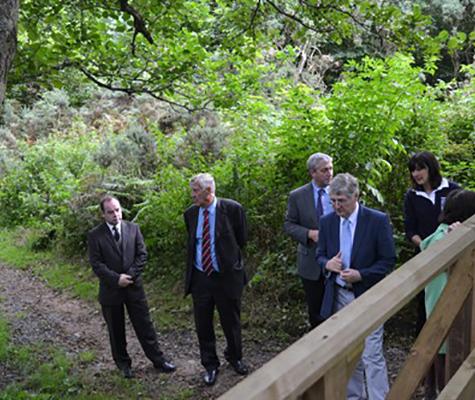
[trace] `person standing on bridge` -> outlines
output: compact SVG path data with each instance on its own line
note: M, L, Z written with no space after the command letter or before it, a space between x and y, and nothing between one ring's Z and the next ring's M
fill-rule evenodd
M201 362L206 371L203 377L204 383L209 386L215 385L220 365L216 350L216 340L213 323L214 309L217 308L228 347L224 350L224 357L238 374L247 375L249 371L242 359L242 348L240 314L242 293L247 280L244 268L242 251L247 240L247 224L244 209L239 203L233 200L215 197L215 180L210 174L202 173L193 177L190 182L193 205L184 212L184 218L188 234L186 278L185 283L185 295L192 293L194 316L200 351Z
M424 239L420 244L421 250L424 250L445 237L447 234L455 229L472 216L475 215L475 192L469 190L455 189L448 194L443 210L439 218L440 224L433 234ZM425 305L427 316L432 313L447 283L447 273L443 272L431 281L425 288ZM431 391L432 398L437 398L437 392L441 392L445 385L445 361L446 347L444 343L434 361L434 370L435 374L434 381L434 386Z
M413 187L406 192L404 200L404 221L406 237L412 243L417 254L420 250L420 246L422 241L433 233L437 229L439 222L438 218L443 208L449 193L460 187L456 183L449 181L441 175L439 163L435 155L427 151L423 151L413 155L408 162L408 167ZM417 306L416 333L419 334L426 321L426 315L424 291L423 290L416 296ZM425 378L425 393L428 398L435 398L436 378L435 366L432 366Z
M389 217L381 212L364 206L358 203L359 191L357 179L348 173L337 175L330 183L329 191L334 210L335 211L321 218L317 260L325 276L325 290L321 313L326 318L346 306L385 277L394 267L396 260L396 254ZM383 324L366 338L362 355L347 386L347 399L358 399L383 400L389 390L386 362L383 353Z
M92 229L88 234L88 248L89 260L93 270L99 279L99 299L108 329L113 359L125 378L132 378L131 359L127 351L125 326L124 305L127 311L138 339L146 355L152 362L155 368L161 372L170 373L176 370L176 366L165 358L159 346L155 329L151 320L145 293L143 288L141 274L147 259L147 254L142 234L138 225L122 220L122 210L119 200L111 196L104 196L100 202L100 206L105 222Z
M423 240L430 235L437 229L439 216L444 206L447 197L450 192L460 187L455 183L449 181L441 175L439 163L434 154L425 151L414 154L408 162L408 167L413 187L406 192L404 200L404 217L405 233L408 240L412 243L416 250L416 252L420 252L420 245ZM418 308L416 326L416 333L419 333L426 320L424 301L424 292L422 291L417 297L417 306Z
M324 288L324 279L315 257L318 243L320 218L333 211L328 191L328 187L333 175L332 157L322 153L314 153L307 159L307 169L313 181L292 191L289 196L284 225L284 231L293 239L298 242L297 251L297 269L303 285L308 311L311 330L324 321L320 314Z

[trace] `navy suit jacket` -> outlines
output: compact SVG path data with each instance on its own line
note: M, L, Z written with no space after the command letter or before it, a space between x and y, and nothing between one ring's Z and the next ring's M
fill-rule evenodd
M245 213L243 207L237 202L231 199L217 198L216 210L215 233L215 247L216 255L220 271L217 275L217 280L230 298L240 298L244 287L247 282L247 277L244 269L242 252L247 240L247 222ZM192 275L195 270L194 261L196 250L196 233L198 221L199 206L193 205L185 211L184 216L186 227L188 233L187 254L187 266L185 280L185 295L191 293L192 289Z
M359 271L362 280L352 284L356 298L384 278L394 267L396 260L395 248L389 218L385 213L365 207L360 204L357 219L357 223L353 241L350 267ZM320 221L320 229L317 256L317 261L325 276L325 292L321 312L322 318L328 318L333 312L333 306L335 294L334 290L336 274L325 269L326 263L340 251L340 239L339 235L340 225L340 216L333 212L322 217Z

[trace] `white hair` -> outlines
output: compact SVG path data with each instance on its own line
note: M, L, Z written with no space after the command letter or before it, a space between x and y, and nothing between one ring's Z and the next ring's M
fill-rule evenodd
M215 183L214 179L212 175L208 173L201 173L192 177L190 181L190 186L199 186L201 189L210 188L212 193L215 193Z

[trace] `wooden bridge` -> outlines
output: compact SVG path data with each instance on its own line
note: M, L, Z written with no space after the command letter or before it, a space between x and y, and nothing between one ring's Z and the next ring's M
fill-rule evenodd
M415 342L387 397L390 400L403 400L411 398L425 375L444 340L448 339L448 351L446 359L446 374L448 383L437 399L475 399L475 215L460 227L432 246L407 262L324 323L303 337L219 398L221 400L250 400L309 399L337 400L346 398L346 385L361 354L365 337L378 326L386 321L407 304L436 276L443 271L449 270L449 280L434 310Z

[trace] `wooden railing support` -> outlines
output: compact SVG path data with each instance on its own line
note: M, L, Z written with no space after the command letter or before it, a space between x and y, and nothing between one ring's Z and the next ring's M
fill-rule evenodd
M364 345L363 341L359 346L355 347L353 351L343 360L334 366L319 380L301 396L301 400L317 400L322 399L345 400L347 385L343 382L348 382L354 371L359 360L360 360Z
M458 261L438 302L433 312L421 331L404 365L390 391L386 400L401 400L410 399L425 375L444 340L446 337L452 324L472 289L471 249Z
M473 400L475 397L475 349L472 352L446 386L437 399L438 400Z
M390 392L393 400L404 400L409 398L425 374L440 346L447 336L453 321L475 285L475 215L445 238L419 254L320 325L221 396L219 400L314 400L336 400L345 398L348 381L360 356L363 342L368 335L407 304L436 276L456 264L445 289L428 322L421 332L403 370ZM473 352L470 357L447 385L447 391L451 390L452 382L462 380L466 383L459 391L461 397L447 397L443 399L475 399L475 378L471 369L475 363ZM471 296L472 308L469 312L471 331L463 340L471 342L470 349L475 348L475 295Z

